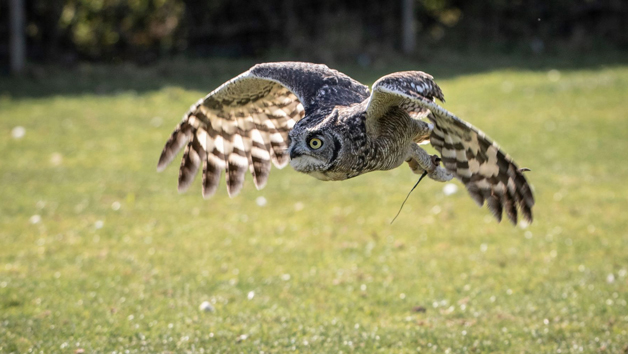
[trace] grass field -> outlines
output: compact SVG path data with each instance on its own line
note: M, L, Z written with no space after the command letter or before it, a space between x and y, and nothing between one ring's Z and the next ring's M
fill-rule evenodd
M273 170L266 188L257 192L249 175L240 196L229 200L224 183L213 200L202 200L198 179L187 194L176 193L177 162L162 174L154 172L163 143L190 104L228 78L248 68L250 62L211 61L152 68L83 66L75 70L37 71L24 80L1 78L0 90L0 353L184 353L373 353L491 353L628 353L628 65L589 64L578 68L547 64L524 66L501 64L497 70L448 71L437 63L382 66L370 71L353 67L345 71L370 84L381 74L411 68L433 71L447 98L446 108L484 130L523 166L533 169L527 175L536 190L535 222L527 227L496 223L485 208L479 209L462 188L446 197L442 184L427 179L419 185L394 225L389 223L417 177L407 168L370 174L344 182L321 182L289 169ZM205 300L214 307L214 313L198 309Z

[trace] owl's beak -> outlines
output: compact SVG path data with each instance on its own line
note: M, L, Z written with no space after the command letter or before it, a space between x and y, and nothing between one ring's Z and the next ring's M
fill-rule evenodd
M289 155L291 160L299 157L303 155L302 154L294 150L296 149L292 148L290 149L289 150Z

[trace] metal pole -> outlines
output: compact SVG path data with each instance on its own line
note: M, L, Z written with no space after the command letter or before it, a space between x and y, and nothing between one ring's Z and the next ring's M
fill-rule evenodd
M404 54L410 54L414 52L416 43L416 34L414 12L414 0L402 0L402 49Z
M25 62L25 53L26 47L24 10L24 0L11 0L10 3L10 48L10 61L11 73L18 74L23 71Z

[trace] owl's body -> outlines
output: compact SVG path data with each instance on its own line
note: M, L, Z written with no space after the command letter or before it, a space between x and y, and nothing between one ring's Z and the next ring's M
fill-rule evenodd
M394 169L407 162L414 173L425 173L433 180L446 181L456 177L464 183L473 199L481 205L486 201L493 214L500 220L504 209L511 222L516 223L518 208L528 221L532 220L531 208L535 204L531 190L521 170L483 133L435 104L434 99L443 100L443 94L430 75L420 72L401 72L384 76L375 83L372 90L347 76L323 65L288 62L260 64L222 85L192 107L175 130L163 150L157 169L162 170L187 142L179 173L179 190L187 189L202 164L203 168L203 196L208 197L214 193L220 180L221 171L225 171L228 192L232 197L240 191L247 170L251 172L256 187L261 188L265 185L270 169L271 160L280 169L288 163L296 170L322 180L343 180L373 171ZM430 156L418 144L430 142L442 156Z
M329 159L334 162L322 168L316 168L316 164L310 163L307 153L309 149L296 144L288 150L291 159L290 164L296 170L310 175L321 180L344 180L372 171L393 169L399 167L408 157L408 148L416 137L428 130L426 123L413 120L404 110L396 109L388 113L390 118L382 120L379 124L378 135L368 134L365 113L366 101L348 106L343 106L335 108L315 126L306 118L296 123L290 134L293 141L298 141L299 135L308 134L313 130L330 134L337 157ZM425 129L420 129L421 124L425 125Z

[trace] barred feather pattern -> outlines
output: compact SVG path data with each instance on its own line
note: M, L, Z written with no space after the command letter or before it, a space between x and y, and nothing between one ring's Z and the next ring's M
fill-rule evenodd
M397 106L403 109L414 119L421 119L426 117L430 110L405 96L416 97L422 97L429 100L439 99L444 102L444 97L441 89L433 80L432 76L426 73L419 71L406 71L389 74L376 81L373 85L373 93L369 100L367 108L367 115L372 118L369 125L371 129L379 124L373 124L375 120L381 119L391 107ZM391 88L395 91L403 92L405 95L391 94L387 94L382 91L383 88Z
M224 170L229 195L234 196L241 190L247 169L252 173L256 188L261 189L266 183L272 163L282 169L289 161L287 150L289 142L289 133L296 123L308 112L316 116L337 105L363 101L368 95L368 88L347 76L324 65L298 62L280 62L259 64L223 84L191 107L170 137L163 150L158 163L158 171L163 170L174 158L179 150L185 146L179 174L179 190L184 191L189 187L202 164L203 171L203 196L207 198L214 194Z
M256 84L247 83L246 90L232 87L227 91L209 95L192 106L181 122L175 129L165 146L159 160L158 170L163 170L174 158L182 147L186 145L179 171L178 187L180 192L187 190L194 179L201 165L203 169L203 195L206 199L214 194L220 181L222 171L224 171L229 195L236 196L243 186L246 170L250 171L257 189L262 189L266 182L271 168L271 161L277 168L283 168L288 162L289 158L286 153L288 145L288 134L296 122L304 116L303 106L297 97L289 90L280 84L261 80Z
M431 114L427 117L433 122L434 128L430 137L430 143L441 155L442 161L446 169L455 175L466 187L471 197L481 206L486 202L489 209L499 222L504 211L513 224L517 223L518 216L517 207L521 210L523 217L530 223L533 218L531 209L534 204L534 199L531 188L523 174L510 157L501 150L497 144L492 141L482 132L465 122L447 117L438 117Z
M517 224L518 208L528 222L532 222L532 208L535 203L531 188L522 172L510 157L506 154L489 138L481 131L447 111L433 101L437 98L444 102L442 92L434 82L431 76L420 72L405 72L386 76L374 83L372 102L377 103L377 107L368 107L366 111L375 114L391 105L402 107L410 114L429 110L427 117L434 125L429 138L431 145L440 153L445 168L465 185L471 197L481 206L486 202L489 209L498 221L501 221L504 210L512 224Z

